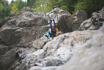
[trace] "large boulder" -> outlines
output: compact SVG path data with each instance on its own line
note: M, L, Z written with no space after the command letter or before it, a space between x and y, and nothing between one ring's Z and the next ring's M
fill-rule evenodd
M4 52L6 53L0 57L0 69L2 70L6 70L17 60L16 55L16 50L18 49L15 48L13 49L12 49L8 51ZM5 51L5 50L4 49L4 51Z
M81 23L80 27L78 28L81 30L94 30L98 28L96 26L92 24L92 19L90 19L92 18L88 19Z
M78 70L76 69L81 70L102 70L104 69L103 65L104 61L103 62L104 56L102 53L104 52L104 42L103 44L104 38L104 25L102 28L98 30L94 30L90 31L91 30L83 31L75 31L71 33L68 33L60 35L57 37L56 37L51 41L46 44L43 49L27 54L26 53L26 57L22 60L27 62L24 62L24 64L26 64L28 68L26 69L29 70L27 69L34 70L38 70L36 69L43 70L52 70L50 69L57 70Z
M66 33L53 38L53 40L52 40L47 43L46 43L47 41L43 39L42 38L43 33L45 33L46 32L48 28L46 28L47 24L48 24L46 19L38 14L38 15L35 14L31 12L24 12L22 13L18 16L13 18L6 24L0 29L0 44L2 44L0 47L0 57L1 55L0 62L0 66L1 70L8 70L9 67L9 70L104 70L104 66L103 68L104 63L103 58L104 60L104 55L101 53L104 53L104 26L97 28L99 30L92 30L78 31L70 32L70 31L73 28L70 26L74 26L72 24L73 20L69 13L65 13L61 11L61 14L57 23L57 25L62 26L62 27L59 27L61 31L64 32L69 32L71 33ZM89 21L89 25L87 25L89 28L90 24L90 21L95 21L94 19L99 17L94 14L95 16L92 17ZM96 23L91 22L91 24L99 26L98 22ZM99 19L97 20L102 22L100 23L104 23L102 19ZM66 28L66 30L62 30L61 29L65 25L64 29ZM18 57L20 62L16 62L17 58ZM17 50L16 46L19 46L18 52ZM59 20L61 24L59 25ZM66 23L63 25L64 21ZM32 46L34 46L34 50L33 48ZM84 23L82 26L85 25ZM57 8L56 11L58 10ZM28 48L23 48L26 47ZM89 29L88 27L87 29ZM67 29L71 29L69 30ZM22 45L22 49L21 47ZM18 53L17 55L17 51ZM62 14L63 13L65 14ZM5 52L6 51L8 52Z
M23 67L23 64L20 64L19 61L25 57L25 54L18 55L20 54L17 53L21 53L17 51L22 51L19 48L23 47L27 47L29 48L28 50L31 49L28 47L30 47L34 46L32 44L32 42L35 40L43 36L43 35L47 30L48 32L48 28L44 26L48 25L48 22L46 18L41 16L42 15L38 14L28 11L22 11L18 16L14 16L10 18L11 19L7 21L0 29L0 66L1 70L7 70L9 68L10 68L9 70L14 70L15 67L18 69L16 70L20 69L17 67L19 65L21 69L21 70L25 69L23 70L27 70L25 68L25 64ZM36 50L32 48L34 51ZM18 49L16 49L17 47L18 47ZM27 50L26 52L27 55ZM25 49L27 48L23 48ZM28 52L30 52L29 50ZM20 57L22 58L19 58Z
M70 32L72 31L72 27L73 19L71 15L68 11L65 11L59 8L54 8L53 10L48 13L47 12L47 16L49 16L49 20L52 19L54 19L57 26L59 30L63 32L63 33Z
M46 14L49 18L49 20L52 19L54 19L57 24L58 22L58 21L62 15L72 15L67 11L65 11L59 8L54 8L54 9Z
M74 22L77 23L81 23L85 20L87 19L87 13L83 10L79 10L81 11L77 11L74 15L74 20L75 18Z
M83 21L87 19L87 13L86 12L82 10L83 11L78 11L73 15L72 15L67 11L65 11L59 8L54 8L53 10L48 13L47 12L47 16L49 16L49 19L47 20L54 19L58 29L62 32L64 33L69 32L71 32L79 29L80 25Z
M62 69L67 70L104 70L103 64L104 62L103 58L104 60L104 54L102 54L104 51L104 44L103 43L104 39L103 35L104 37L104 31L103 33L104 29L101 29L101 31L96 31L96 32L93 36L93 37L89 39L86 43L80 46L79 44L78 47L77 47L73 50L74 54L72 58L64 65L61 67L55 70L64 70Z
M99 11L101 18L103 18L104 20L104 7Z
M85 20L87 19L87 13L83 10L79 11L77 11L73 16L74 19L73 24L73 30L78 30L78 28L79 28L81 23Z
M73 19L71 15L62 15L59 19L57 26L60 31L64 33L68 32L72 32L73 30L72 31L73 26L72 28L73 24Z
M36 39L40 38L48 29L49 28L43 27L48 24L47 20L41 16L37 14L31 13L33 12L26 11L22 13L17 16L16 16L12 18L10 19L12 20L10 20L4 25L2 27L0 30L1 30L0 34L0 38L2 41L3 42L8 45L16 44L16 46L30 47L31 42Z
M104 13L103 9L98 12L93 12L91 18L88 19L82 22L79 28L81 30L97 30L98 29L103 25L104 21L104 16L103 18Z
M0 40L1 40L0 44L11 45L17 44L20 40L21 36L20 36L18 31L15 30L17 29L4 29L6 30L2 30L0 33Z
M9 49L9 47L4 45L0 45L0 57L6 53Z

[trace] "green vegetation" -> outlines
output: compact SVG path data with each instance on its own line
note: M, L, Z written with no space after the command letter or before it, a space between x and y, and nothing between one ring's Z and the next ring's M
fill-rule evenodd
M104 0L35 0L35 3L33 7L35 12L43 12L41 11L46 12L47 12L51 10L51 9L55 7L59 7L65 10L67 10L72 13L78 10L84 10L88 13L90 14L91 13L94 11L100 10L104 5Z
M2 20L5 16L9 16L10 14L10 9L8 5L7 1L4 0L0 0L0 20L2 17Z
M28 2L25 2L21 0L12 0L11 4L8 4L7 0L0 0L0 18L4 18L9 16L13 14L16 15L18 14L20 10L24 7L29 7L35 11L33 12L45 12L45 13L50 11L51 10L55 7L59 7L72 13L78 10L84 10L88 13L90 14L94 11L100 10L104 5L104 0L25 0Z
M21 9L26 6L26 3L20 0L15 0L17 1L12 1L10 5L10 10L11 14L16 14L14 15L18 14Z
M78 10L84 10L90 14L91 13L94 11L100 10L104 5L104 0L78 0L75 6L75 11Z
M15 0L17 1L12 0L11 4L8 4L7 0L0 0L0 19L4 19L4 18L9 16L13 14L15 15L19 13L18 12L26 5L26 3L20 0Z

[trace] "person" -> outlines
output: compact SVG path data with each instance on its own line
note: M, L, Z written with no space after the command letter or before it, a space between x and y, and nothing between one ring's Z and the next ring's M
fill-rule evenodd
M46 42L51 40L55 37L63 33L60 31L59 30L56 26L56 24L54 20L50 20L49 24L50 24L49 30L44 34L44 38Z
M49 34L50 34L50 38L51 36L52 38L56 36L56 24L54 20L55 19L51 20L50 19L49 25L50 23L50 28L51 30Z

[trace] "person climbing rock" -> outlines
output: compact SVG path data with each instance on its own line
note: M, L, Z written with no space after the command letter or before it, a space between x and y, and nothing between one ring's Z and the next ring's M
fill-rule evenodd
M54 20L55 19L51 20L50 19L50 23L49 21L51 32L50 33L50 37L52 37L52 38L56 36L56 24Z

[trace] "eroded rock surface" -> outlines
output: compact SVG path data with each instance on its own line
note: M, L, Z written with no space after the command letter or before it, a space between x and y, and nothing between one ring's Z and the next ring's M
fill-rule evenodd
M27 69L28 70L28 69L33 70L70 70L68 69L73 70L84 70L82 69L87 70L102 70L104 69L103 67L103 63L104 55L102 54L104 50L104 42L103 44L104 38L104 33L103 31L104 27L102 27L102 28L98 30L94 30L90 31L91 30L83 31L76 31L71 33L67 33L54 38L54 39L46 44L43 49L36 51L30 54L26 54L26 58L23 59L23 63L27 65L28 66Z
M79 28L81 30L96 30L100 28L104 23L104 16L103 18L104 14L104 11L103 10L104 8L102 8L103 9L98 12L94 12L92 13L92 17L82 22Z
M45 39L43 35L48 29L48 19L38 14L34 14L34 13L28 11L24 12L21 12L21 14L12 18L5 24L1 27L0 32L0 68L3 70L104 70L104 60L103 62L104 57L103 52L104 54L104 29L103 22L104 24L103 18L103 14L97 13L94 13L92 17L87 20L86 20L80 25L80 29L84 30L82 31L73 31L73 18L70 14L59 9L54 9L52 13L51 11L51 14L55 15L56 12L60 13L59 19L58 19L57 23L63 33L65 33L53 38L54 39L49 40ZM100 26L100 21L103 24L101 25ZM61 23L59 26L59 22ZM99 15L99 14L100 14L100 18ZM102 14L102 18L101 16ZM63 24L64 22L64 26Z

